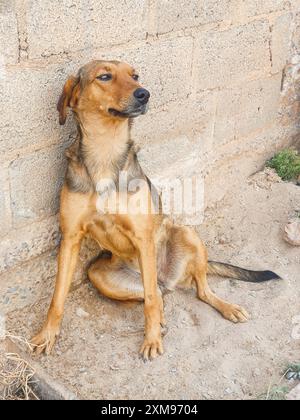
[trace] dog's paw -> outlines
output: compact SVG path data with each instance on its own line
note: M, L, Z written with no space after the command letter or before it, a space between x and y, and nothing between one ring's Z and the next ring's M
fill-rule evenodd
M144 342L141 348L140 353L144 360L146 361L150 359L151 360L155 359L158 355L162 355L164 351L163 349L162 340L160 336L159 338L155 339L149 339L145 338Z
M244 323L248 321L250 317L246 310L240 306L231 304L224 310L223 314L224 318L225 318L234 323Z
M35 354L39 355L43 353L47 354L45 355L50 355L55 344L56 340L56 339L59 335L59 331L58 329L48 328L44 328L40 333L33 338L31 340L32 350Z

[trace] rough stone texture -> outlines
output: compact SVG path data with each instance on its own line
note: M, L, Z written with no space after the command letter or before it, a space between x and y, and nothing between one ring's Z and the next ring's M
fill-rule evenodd
M232 12L231 7L233 2L230 0L214 1L216 0L193 0L189 1L179 0L157 0L157 33L166 33L175 30L179 30L201 25L214 22L219 22L230 18Z
M246 0L241 0L241 7L244 9L246 16L254 16L262 14L266 14L279 11L288 9L290 5L290 1L284 0L250 0L252 1Z
M60 236L56 217L52 217L41 222L29 225L16 231L13 231L9 237L5 237L1 242L0 253L0 274L2 274L6 271L11 269L21 263L37 257L50 250L56 248L59 242Z
M34 303L44 297L50 294L53 290L54 278L56 271L56 251L50 251L19 266L15 269L4 273L0 276L0 313L7 313L13 307L21 308Z
M223 31L214 31L202 32L197 36L196 43L196 67L197 89L204 90L225 86L243 80L247 74L264 71L268 72L271 64L269 48L270 36L269 23L265 20L260 20L241 26L236 27Z
M15 153L16 150L23 148L29 148L37 145L41 146L56 143L68 138L72 129L72 124L68 124L62 130L58 124L58 115L56 109L56 105L64 83L70 70L66 64L63 65L18 67L7 71L1 83L3 87L0 97L0 111L1 115L0 126L0 160Z
M147 149L151 149L153 142L160 144L169 139L188 134L192 137L201 136L203 142L208 142L211 137L215 118L216 100L216 95L213 93L199 93L201 94L190 96L186 99L173 101L157 109L151 106L148 114L144 117L136 120L133 129L133 136L137 142ZM155 131L151 130L153 126L157 127ZM178 152L181 153L179 147Z
M298 4L298 6L299 12L294 15L294 26L295 24L294 31L293 41L294 43L294 47L299 54L300 52L300 4Z
M88 48L105 47L128 42L132 40L142 39L146 37L146 30L147 0L115 0L109 1L87 0L72 1L74 0L30 0L28 8L28 32L29 58L45 57L55 54L61 54Z
M236 139L228 144L219 147L219 153L215 155L211 154L208 164L205 159L201 159L202 164L206 166L207 174L205 181L205 202L206 206L219 201L229 192L237 190L242 182L246 182L247 177L255 173L263 168L267 159L271 158L280 149L289 145L294 133L288 129L284 129L276 123L271 126L250 135L242 139ZM213 147L213 152L217 149Z
M10 220L9 207L9 199L8 195L7 186L8 175L6 170L1 170L0 168L0 237L4 235L9 230L11 222Z
M281 79L281 75L272 78L249 82L242 86L224 90L219 93L217 108L217 119L215 127L215 146L228 142L235 139L246 137L251 133L265 127L274 122L278 114L280 101Z
M146 147L141 150L139 154L139 160L146 172L150 175L153 180L156 177L167 176L167 174L172 173L176 177L180 177L183 172L187 177L189 171L193 172L192 168L198 162L197 158L199 154L200 144L192 141L186 136L180 136L161 144L158 143L151 147ZM189 167L187 170L187 163L189 163ZM161 167L160 171L156 170Z
M7 63L15 63L18 61L19 53L18 38L17 23L16 14L13 8L13 3L9 0L1 0L0 3L0 56L1 62L3 59Z
M280 72L284 68L288 61L288 58L286 52L288 50L291 40L291 33L290 29L292 21L292 14L286 14L277 18L272 29L272 72Z
M151 176L170 174L185 176L196 171L206 174L206 203L210 205L224 195L229 187L232 191L278 149L289 144L299 133L300 8L299 1L268 0L264 1L228 0L213 1L125 0L107 2L94 0L64 1L0 0L0 274L0 289L9 309L29 303L42 296L45 283L51 290L55 266L55 254L60 236L55 215L58 207L58 197L65 166L64 149L74 137L74 124L71 117L64 128L59 127L56 109L56 104L67 76L76 73L80 66L92 59L106 58L123 60L133 64L140 73L142 82L151 92L151 106L148 114L136 120L132 136L142 146L141 161ZM93 242L85 242L78 267L75 285L84 279L87 261L99 252ZM19 287L14 297L9 296L8 287Z
M65 171L66 163L63 147L55 147L33 153L12 163L10 167L10 174L13 222L16 224L21 223L27 223L46 216L50 216L56 213L58 209L59 200L59 193L62 184Z

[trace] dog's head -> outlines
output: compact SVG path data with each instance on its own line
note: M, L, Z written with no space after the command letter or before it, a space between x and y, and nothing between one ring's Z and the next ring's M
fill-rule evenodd
M85 112L96 114L103 117L115 119L126 119L136 117L147 112L150 93L140 85L138 75L132 67L125 63L114 61L94 61L81 68L76 77L72 76L67 80L58 103L59 119L61 125L65 124L67 116L67 108L70 107L78 115Z

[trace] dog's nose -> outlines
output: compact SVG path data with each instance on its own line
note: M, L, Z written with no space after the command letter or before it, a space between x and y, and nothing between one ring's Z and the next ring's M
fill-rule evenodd
M134 95L134 97L138 100L141 105L146 105L149 100L150 96L150 92L147 90L143 88L138 88L140 89L135 90Z

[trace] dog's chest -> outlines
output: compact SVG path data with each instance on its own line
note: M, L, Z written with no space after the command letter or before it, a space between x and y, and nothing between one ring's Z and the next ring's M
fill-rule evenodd
M108 250L115 255L120 257L123 259L132 259L135 255L135 249L132 244L132 243L120 225L115 220L114 216L108 215L101 215L95 214L92 220L87 227L88 234L97 242L102 249Z

